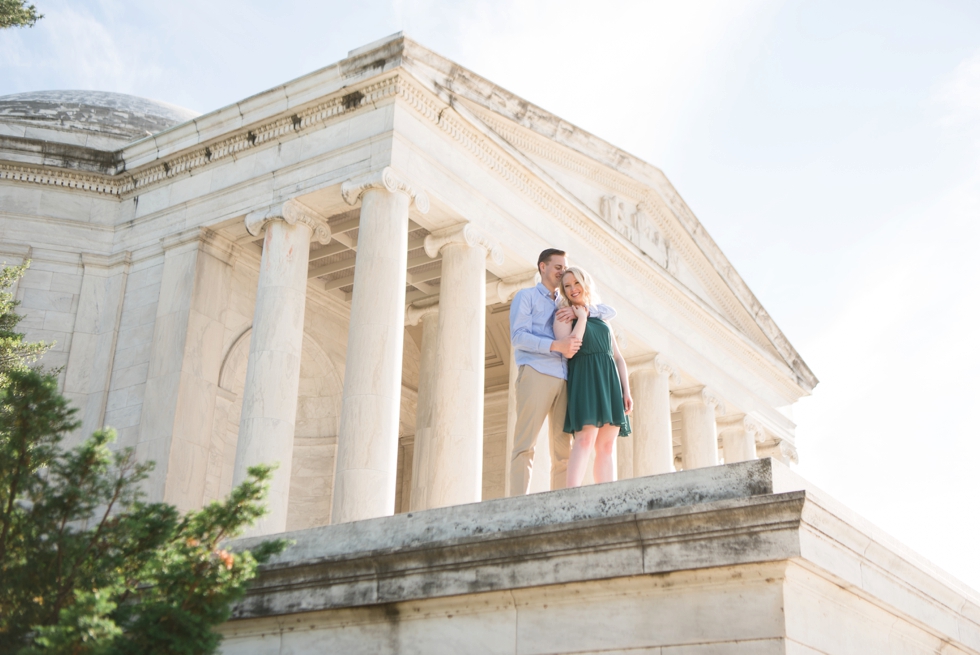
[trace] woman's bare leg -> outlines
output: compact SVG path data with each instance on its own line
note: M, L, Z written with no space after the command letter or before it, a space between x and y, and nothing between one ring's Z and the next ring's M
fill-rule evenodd
M615 468L613 460L613 453L615 442L619 434L619 426L608 424L598 429L595 441L596 456L594 466L594 478L596 483L609 482L615 481Z
M567 468L567 478L566 487L569 488L581 486L588 464L588 460L597 437L598 428L594 426L584 426L582 430L575 433Z

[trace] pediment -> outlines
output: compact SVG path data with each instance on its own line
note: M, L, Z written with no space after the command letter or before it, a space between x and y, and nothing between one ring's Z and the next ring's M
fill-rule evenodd
M485 134L506 144L512 155L525 161L543 183L575 199L573 203L661 274L670 278L746 339L791 367L803 389L812 389L818 381L666 177L659 169L564 121L405 38L403 68L455 108Z
M714 264L724 257L711 240L712 252L705 252L695 235L710 239L702 226L697 222L693 235L653 184L645 183L586 156L570 147L553 141L507 118L469 101L466 106L490 129L535 164L539 170L588 208L591 217L640 254L654 268L678 283L754 343L780 359L784 358L774 342L748 309L731 282L733 275L740 281L730 264L724 260L729 275L723 275ZM740 291L749 290L742 282Z

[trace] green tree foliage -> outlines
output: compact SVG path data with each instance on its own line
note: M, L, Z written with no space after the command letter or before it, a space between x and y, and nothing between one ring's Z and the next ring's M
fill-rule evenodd
M25 0L0 0L0 29L12 27L31 27L44 16L38 13L36 7L32 4L28 6Z
M170 504L146 502L140 487L153 465L136 461L132 449L111 449L115 435L111 429L99 431L73 450L61 447L62 436L78 427L74 410L58 391L55 377L27 367L23 357L34 358L41 352L10 327L0 345L0 583L0 653L138 654L215 652L221 637L212 629L229 618L233 604L242 598L259 564L287 546L282 540L267 541L251 551L229 552L221 544L238 535L265 512L264 502L272 467L262 466L250 468L248 478L224 500L183 515ZM11 326L12 300L0 299L0 325ZM24 269L5 269L6 290Z
M14 298L12 291L13 285L21 278L31 262L27 262L21 266L0 268L0 387L5 386L7 373L12 370L25 370L45 352L47 345L42 342L29 343L24 341L24 334L17 332L17 326L23 318L14 311L19 304Z

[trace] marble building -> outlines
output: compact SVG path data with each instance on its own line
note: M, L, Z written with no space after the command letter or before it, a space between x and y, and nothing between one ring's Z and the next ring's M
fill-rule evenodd
M267 568L225 629L224 652L505 653L980 653L980 597L789 471L797 458L792 407L818 384L816 378L661 171L398 34L352 51L343 61L206 115L118 93L55 91L0 96L0 262L33 262L16 290L29 338L55 342L44 363L59 367L62 390L79 408L83 424L74 441L106 424L156 468L146 488L149 496L190 510L225 495L253 463L278 461L267 515L249 538L288 532L296 544ZM545 247L560 247L591 273L618 314L613 325L630 366L635 406L633 436L618 441L616 483L511 498L508 481L515 406L507 316L512 295L535 282L535 257ZM540 440L532 487L548 490L549 452Z

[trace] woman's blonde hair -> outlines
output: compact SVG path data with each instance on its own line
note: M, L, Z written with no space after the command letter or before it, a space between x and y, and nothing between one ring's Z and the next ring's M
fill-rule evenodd
M601 302L597 288L591 276L582 268L575 266L571 266L566 268L562 275L559 287L560 291L559 304L560 307L567 307L571 305L570 301L566 294L564 286L564 276L571 273L577 281L582 285L585 298L585 304L589 306L597 304Z

